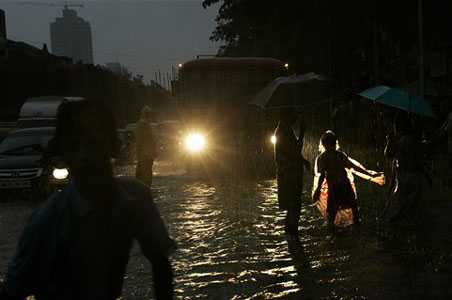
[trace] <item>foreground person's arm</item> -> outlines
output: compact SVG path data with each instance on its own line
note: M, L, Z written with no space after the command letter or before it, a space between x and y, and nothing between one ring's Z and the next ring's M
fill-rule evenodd
M173 299L173 272L168 257L175 251L176 247L175 242L170 238L150 193L149 189L145 187L143 191L146 195L139 202L139 206L137 212L136 237L144 255L152 264L155 296L157 300L168 299Z
M164 256L158 257L153 257L149 259L152 265L153 270L154 286L154 290L155 296L157 300L168 299L173 299L173 293L174 289L173 284L173 274L171 266L168 258Z

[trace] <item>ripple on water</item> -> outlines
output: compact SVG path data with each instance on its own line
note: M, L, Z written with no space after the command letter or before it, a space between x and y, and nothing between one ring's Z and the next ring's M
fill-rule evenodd
M354 230L345 230L334 233L330 232L323 226L324 220L310 201L308 189L304 191L299 236L294 238L284 235L284 220L286 212L277 208L277 189L275 179L257 183L211 184L185 180L186 182L167 182L165 186L156 190L156 202L162 210L172 236L177 240L179 250L172 259L175 275L175 289L177 297L183 299L362 299L371 298L365 289L371 290L380 282L384 282L383 266L392 260L385 255L383 259L375 254L378 246L373 235ZM361 283L360 290L356 289L356 281ZM369 276L369 280L364 279L362 271Z

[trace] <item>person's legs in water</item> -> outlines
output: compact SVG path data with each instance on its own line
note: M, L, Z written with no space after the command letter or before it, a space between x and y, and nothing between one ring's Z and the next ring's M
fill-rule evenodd
M332 212L327 212L327 227L331 228L335 228L335 224L334 224L337 213L337 210Z
M146 185L146 186L151 187L152 183L153 176L152 172L153 160L144 160L146 161L141 161L137 162L135 177Z
M327 205L327 226L331 228L334 228L335 226L334 222L338 211L338 206L336 202L335 195L333 190L329 190L328 192Z
M291 186L287 212L285 220L285 232L286 232L292 235L296 235L298 233L298 229L299 221L301 213L301 203L302 187L295 182Z
M288 203L289 204L285 220L285 232L286 232L292 235L296 235L298 232L299 219L301 214L301 200L298 196Z

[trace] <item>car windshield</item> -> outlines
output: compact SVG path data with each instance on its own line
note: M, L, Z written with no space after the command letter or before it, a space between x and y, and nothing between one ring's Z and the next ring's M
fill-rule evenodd
M53 132L48 131L46 132L37 132L17 133L13 133L9 135L1 142L0 147L0 154L21 155L34 155L41 154L47 146L49 141L53 136Z

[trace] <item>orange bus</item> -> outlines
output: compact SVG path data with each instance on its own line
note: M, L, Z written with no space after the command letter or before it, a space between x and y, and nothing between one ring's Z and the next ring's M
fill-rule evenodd
M209 176L222 175L235 175L258 176L274 174L273 149L270 139L277 121L274 111L264 111L248 104L259 90L275 78L286 74L286 68L281 61L270 58L247 57L239 58L214 57L191 60L182 65L179 74L179 96L178 107L181 121L186 133L184 157L188 171L201 172Z

